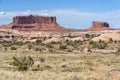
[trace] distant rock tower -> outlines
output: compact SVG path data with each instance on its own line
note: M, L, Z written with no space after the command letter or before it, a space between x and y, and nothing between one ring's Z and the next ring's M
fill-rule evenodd
M109 28L109 24L106 22L97 21L93 21L92 24L92 26L86 30L110 30L112 28Z

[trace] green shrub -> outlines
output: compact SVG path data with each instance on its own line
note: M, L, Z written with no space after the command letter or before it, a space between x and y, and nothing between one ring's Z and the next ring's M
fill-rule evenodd
M13 57L13 61L14 60L12 64L14 65L12 66L17 66L21 64L21 62L15 57Z
M38 45L42 43L42 40L36 40L36 44Z
M9 49L13 50L17 50L17 48L16 47L12 47Z
M30 56L22 58L19 58L14 56L13 59L12 65L17 67L15 68L19 71L26 71L30 68L28 67L32 67L34 65L34 61Z
M31 37L31 39L37 39L39 37Z
M107 47L107 43L104 41L99 40L99 42L89 41L89 44L92 45L92 48L105 49Z
M99 43L103 42L101 41L103 40L99 39Z
M46 47L51 48L53 48L53 45L51 43L47 43L46 46Z
M85 34L85 37L88 38L92 39L93 38L98 36L100 35L92 34Z
M93 38L98 36L99 35L93 34L92 34L90 38Z
M91 41L89 41L89 44L92 45L96 43L97 42Z
M23 42L15 42L12 44L20 46L24 44Z
M96 48L101 49L105 49L107 47L107 43L96 43Z
M34 64L34 61L31 56L28 56L27 64L31 66L35 65Z
M26 44L29 50L33 48L33 46L31 42L27 42Z
M9 47L13 45L13 42L11 41L0 41L0 45L1 44L5 47Z
M67 49L67 45L60 45L59 48L60 49L62 50Z
M75 40L74 43L75 45L80 44L82 44L82 41L80 40Z
M100 49L105 49L107 47L107 43L100 43L100 45L99 43L97 47Z
M85 34L86 39L87 38L90 38L90 34Z
M109 40L109 43L112 43L113 41L113 39L111 37Z
M50 44L57 44L55 43L57 42L54 41L50 42Z
M117 40L115 40L114 43L117 43Z
M13 57L13 64L12 62L13 66L16 66L17 70L20 71L25 71L29 68L28 67L25 59L24 61L17 58L18 57Z
M74 46L74 42L70 40L66 40L65 43L68 45Z

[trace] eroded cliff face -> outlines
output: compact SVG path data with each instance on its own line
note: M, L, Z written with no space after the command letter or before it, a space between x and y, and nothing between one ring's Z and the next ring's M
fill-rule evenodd
M56 18L57 17L47 16L42 16L34 15L30 15L28 16L17 16L13 18L13 22L7 25L2 25L4 26L0 27L0 29L10 29L22 31L70 31L74 29L69 29L62 27L58 24L57 25ZM93 25L89 28L84 30L111 30L111 28L109 28L109 24L106 22L97 21L93 21L92 24Z
M29 16L17 16L13 18L12 27L12 29L20 30L25 31L54 31L65 30L69 30L65 28L64 28L57 24L56 19L56 17L42 16L35 15L31 15Z
M109 28L109 24L106 22L101 22L93 21L92 23L92 27L95 28Z
M0 28L6 29L10 29L22 31L56 31L69 30L69 29L62 27L61 26L57 24L56 19L56 17L46 16L31 15L27 16L17 16L13 18L13 22L11 24L7 25L5 25L2 27Z
M106 22L97 21L93 21L92 24L92 26L86 30L110 30L112 28L109 28L109 24Z
M17 16L13 18L13 24L36 24L34 23L43 24L47 24L56 23L56 17L50 17L46 16L48 17L35 15L31 15L29 16Z

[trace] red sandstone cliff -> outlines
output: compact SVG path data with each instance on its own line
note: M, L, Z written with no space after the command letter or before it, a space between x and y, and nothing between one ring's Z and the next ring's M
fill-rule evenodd
M106 22L94 21L92 22L92 26L86 30L111 30L111 28L109 28L109 24Z
M48 17L35 15L31 15L29 16L17 16L13 18L13 23L16 24L33 24L35 23L44 24L42 23L47 24L56 23L56 17L52 17L46 16Z
M24 31L61 31L65 30L63 31L67 30L71 30L66 28L59 26L61 25L58 25L56 21L56 17L44 16L32 15L28 15L30 16L17 16L13 18L13 22L7 25L2 25L4 26L0 27L0 29L10 29ZM92 24L93 25L89 28L85 30L111 30L111 28L109 28L109 24L107 22L93 21Z
M42 16L34 15L30 15L28 16L17 16L13 18L13 22L11 24L7 25L5 25L2 27L0 28L11 29L12 29L24 31L57 31L66 30L70 30L63 27L61 27L61 26L57 24L56 19L56 17Z

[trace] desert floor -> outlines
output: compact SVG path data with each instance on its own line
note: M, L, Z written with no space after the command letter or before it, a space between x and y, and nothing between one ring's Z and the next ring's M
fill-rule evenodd
M65 52L57 53L45 53L39 54L39 52L34 54L27 52L21 55L30 56L34 59L35 63L33 67L39 64L40 66L40 70L36 71L34 71L30 69L27 71L18 71L14 70L13 66L9 65L12 60L13 56L17 55L16 52L12 51L14 52L1 52L0 55L0 80L120 80L120 55L112 54L92 53L91 54L87 53L80 54L70 53L63 53ZM43 57L45 61L44 62L40 62L40 57Z

